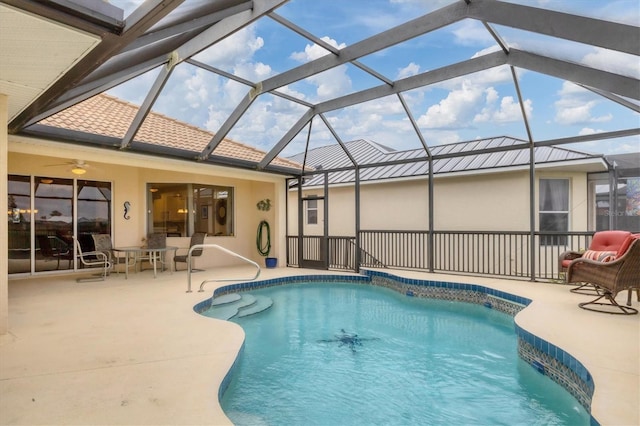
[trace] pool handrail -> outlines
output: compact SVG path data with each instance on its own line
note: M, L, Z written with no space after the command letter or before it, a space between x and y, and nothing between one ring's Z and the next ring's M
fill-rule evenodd
M207 248L216 248L230 255L245 261L255 266L257 270L255 275L252 278L242 279L235 278L231 279L210 279L202 281L200 285L199 292L204 292L203 288L206 283L213 282L239 281L241 280L252 281L258 278L261 272L260 266L255 262L217 244L196 244L190 247L187 255L188 275L188 288L186 292L188 293L192 292L191 287L192 264L191 261L192 251Z

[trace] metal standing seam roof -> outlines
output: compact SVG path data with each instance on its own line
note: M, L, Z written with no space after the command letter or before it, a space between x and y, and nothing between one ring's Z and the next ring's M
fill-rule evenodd
M494 138L437 146L432 151L432 155L443 155L468 152L469 155L434 159L434 174L500 169L517 166L525 166L529 164L529 148L524 148L507 151L475 153L477 149L497 148L528 143L524 141L504 136ZM382 163L409 158L423 158L427 156L424 150L392 151L381 149L377 143L360 139L344 143L351 155L359 161L366 159L373 166L361 168L360 181L371 181L421 176L428 175L428 162L423 160L410 163L385 165ZM351 163L339 144L309 150L306 154L306 166L324 170L329 170L347 166ZM553 146L539 146L534 148L536 164L553 163L576 160L601 158L601 156ZM354 173L329 173L329 184L353 183L355 179ZM324 178L317 174L305 179L305 186L316 186L322 184ZM304 152L288 158L294 162L303 163L305 156Z

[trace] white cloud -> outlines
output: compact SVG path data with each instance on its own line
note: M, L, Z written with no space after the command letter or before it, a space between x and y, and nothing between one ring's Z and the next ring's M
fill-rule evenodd
M313 45L307 44L304 51L300 52L294 52L289 56L293 59L299 62L303 63L317 59L330 53L324 48L314 43ZM326 36L321 38L321 40L337 49L342 49L346 47L346 43L339 43L335 40Z
M566 125L582 123L587 123L591 121L591 109L595 106L595 102L579 103L575 102L571 99L566 99L566 98L555 103L557 111L556 113L555 120L557 123Z
M420 72L420 66L414 63L414 62L410 62L406 67L402 68L399 69L396 78L397 80L416 75Z
M205 82L204 75L205 71L201 69L197 69L193 75L185 79L185 85L187 90L185 95L185 99L191 108L199 108L203 102L206 102L209 94L207 89L207 85Z
M311 101L317 102L337 97L345 94L351 91L352 87L352 82L347 73L347 67L342 65L304 79L303 82L312 85L315 89L315 98ZM316 44L312 45L308 44L303 52L295 52L290 55L291 58L301 62L311 61L326 55L328 51ZM325 36L321 39L339 50L347 46L343 43L339 43L335 40Z
M614 51L604 49L595 47L593 52L589 53L583 57L584 64L600 69L629 76L635 78L640 78L640 62L636 56Z
M583 128L578 132L579 136L590 135L604 132L604 130L598 129L594 129L586 127L584 128Z
M442 99L438 104L430 106L427 110L426 113L419 117L417 121L419 126L425 128L438 128L442 129L468 126L470 119L474 116L473 112L477 109L477 105L483 101L483 88L468 81L464 81L459 89L451 91L446 98Z
M510 96L502 97L499 108L492 113L490 122L495 123L506 123L519 121L523 120L521 108L519 103L514 101L514 98ZM532 118L532 100L528 99L524 101L524 108L528 118Z
M497 91L492 87L490 87L486 89L486 100L487 104L493 104L499 99L499 95Z
M558 94L560 97L554 104L556 111L554 121L559 124L567 125L582 124L611 121L613 117L611 113L599 116L593 116L593 111L599 102L592 93L570 82L564 82L562 87Z
M461 45L470 46L485 45L488 43L496 43L487 29L483 26L481 22L473 19L467 19L453 25L452 35L453 33L456 43Z
M240 30L217 43L213 46L193 57L195 59L230 72L236 68L246 72L249 68L241 66L241 64L251 64L255 53L264 46L264 40L256 34L256 29L255 25L251 25ZM254 75L235 74L250 80Z

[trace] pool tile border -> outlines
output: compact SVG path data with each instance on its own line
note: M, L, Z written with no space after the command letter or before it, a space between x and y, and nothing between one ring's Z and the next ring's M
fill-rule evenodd
M342 282L368 284L388 288L410 297L422 297L478 304L514 316L532 302L530 299L480 285L447 281L425 280L401 277L385 272L370 270L363 270L362 275L302 275L239 283L223 286L214 291L213 296L195 305L193 309L199 313L209 308L213 298L231 293L286 284L292 284L312 281L317 282ZM571 354L531 333L514 323L517 339L519 356L539 372L547 376L560 385L578 400L589 413L595 387L593 379L588 370ZM224 378L218 393L219 401L228 387L241 354L244 349L243 345L232 367ZM598 421L591 416L591 425L598 426Z

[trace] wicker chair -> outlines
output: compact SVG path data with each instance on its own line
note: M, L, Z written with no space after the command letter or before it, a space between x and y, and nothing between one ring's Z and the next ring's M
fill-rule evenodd
M633 289L637 291L638 300L640 301L640 239L634 238L626 252L611 262L602 262L585 259L577 259L571 262L567 270L567 283L589 283L594 285L599 291L598 297L588 302L580 303L579 307L584 309L614 314L637 314L638 310L631 307L631 298ZM628 289L627 306L618 305L615 298L618 293ZM608 302L604 304L603 299Z
M607 230L596 232L593 236L587 251L579 252L571 250L561 253L558 260L559 264L559 271L564 274L570 263L574 260L580 258L587 258L593 260L601 260L617 253L625 241L631 234L631 232L618 230ZM598 288L589 283L585 283L570 290L572 292L582 294L600 294Z

